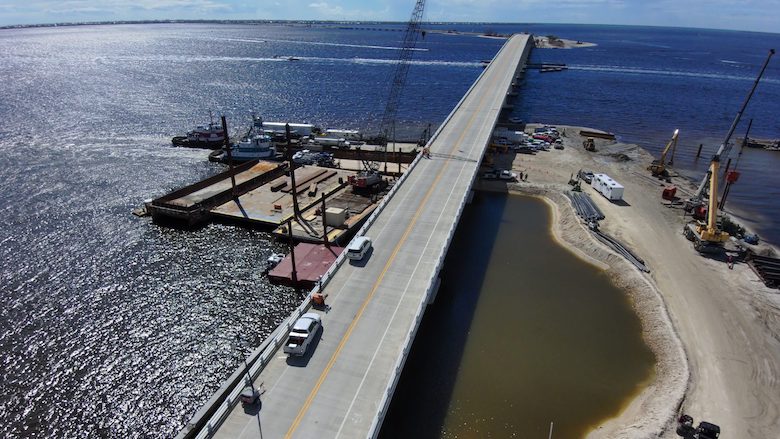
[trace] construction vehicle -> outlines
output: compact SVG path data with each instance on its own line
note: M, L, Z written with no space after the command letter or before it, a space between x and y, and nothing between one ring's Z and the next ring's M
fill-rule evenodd
M425 2L425 0L417 0L410 19L406 27L403 42L399 51L399 55L380 127L379 138L380 150L386 151L389 138L395 138L395 119L402 91L405 84L411 61L419 34L425 36L425 32L420 29ZM379 172L380 161L363 160L363 168L357 175L348 177L348 181L356 192L375 192L387 185L382 178ZM385 172L387 164L385 161Z
M583 141L583 146L586 151L594 152L596 151L594 138L588 137L587 139Z
M701 253L712 253L720 250L724 242L729 241L730 235L719 227L717 223L717 204L718 182L719 156L715 156L710 165L710 171L712 175L709 180L709 204L705 216L705 220L701 220L697 219L686 224L684 229L684 233L687 238L694 243L694 249ZM699 205L695 210L699 217L704 213L700 210L704 207Z
M729 234L721 230L717 224L718 173L720 168L720 158L728 149L729 141L766 68L770 59L776 51L771 49L750 91L735 118L722 144L711 160L709 169L692 198L686 201L685 210L694 213L695 218L704 214L704 199L708 198L708 206L703 220L699 219L686 224L683 231L686 237L694 243L694 248L701 253L718 252L722 247L723 243L729 239Z
M580 179L580 173L578 172L575 179L575 174L571 174L570 178L568 182L569 185L572 186L572 191L575 192L580 192L582 191Z
M715 155L712 159L719 158L725 152L729 144L729 141L735 130L747 105L749 102L771 58L775 53L775 49L770 49L769 54L762 67L750 91L735 118L728 132L724 141ZM711 168L705 175L700 183L697 190L692 198L686 201L686 211L691 211L697 207L702 206L704 200L711 174Z
M675 432L680 436L686 439L718 439L720 434L720 427L714 424L705 421L701 421L698 427L693 427L694 420L691 416L683 414L678 420L678 425Z
M658 160L654 160L647 168L654 177L664 178L668 176L668 175L666 158L671 149L672 153L669 163L671 166L673 159L674 151L676 147L678 139L679 130L676 129L671 139L667 144Z

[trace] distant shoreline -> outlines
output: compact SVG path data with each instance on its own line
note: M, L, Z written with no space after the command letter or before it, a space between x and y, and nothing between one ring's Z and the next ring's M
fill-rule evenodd
M598 44L588 42L578 41L565 39L550 35L551 36L535 36L534 41L536 48L547 49L566 49L579 48L594 47Z

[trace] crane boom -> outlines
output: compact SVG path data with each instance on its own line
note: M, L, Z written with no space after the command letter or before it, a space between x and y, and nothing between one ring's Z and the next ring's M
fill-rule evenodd
M761 68L761 69L734 120L724 140L716 153L711 160L714 162L719 162L721 156L728 146L730 139L734 132L741 118L743 113L746 108L764 73L771 58L775 53L775 49L770 49L768 55ZM704 194L712 175L712 165L705 175L691 201L693 205L700 205L704 197ZM717 196L717 194L711 196Z
M411 59L420 33L425 34L420 29L424 8L425 0L416 0L415 6L410 19L406 27L402 44L400 48L397 62L390 86L388 96L380 127L378 152L386 152L390 132L394 125L401 95L409 69ZM348 177L354 191L375 191L385 185L379 173L379 160L363 159L363 170L356 175Z
M693 242L696 250L703 253L708 252L718 251L729 238L729 234L718 227L717 222L718 172L719 174L721 156L727 148L729 140L735 129L767 66L770 59L775 53L774 49L771 49L750 91L742 105L724 141L717 152L711 160L708 173L703 180L694 196L689 202L689 208L698 209L702 206L705 189L709 185L708 208L705 222L694 222L686 224L684 231L686 237Z
M410 19L405 30L404 37L399 53L398 59L388 95L382 120L380 127L380 135L384 137L385 141L388 139L388 135L395 119L402 92L405 84L414 50L420 33L420 28L425 4L425 0L417 0Z
M672 138L667 144L662 153L659 160L654 160L648 168L654 176L664 176L667 174L666 167L667 163L666 158L670 150L676 148L677 140L678 142L679 129L676 129L673 134ZM670 159L669 164L670 166L672 164Z

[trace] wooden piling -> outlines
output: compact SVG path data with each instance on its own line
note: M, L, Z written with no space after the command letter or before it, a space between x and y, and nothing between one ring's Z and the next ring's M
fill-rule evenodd
M296 264L295 255L295 249L294 251L295 244L293 239L292 224L293 219L290 219L287 226L288 232L290 253L292 266L292 270L291 277L294 286L298 284Z
M225 116L223 114L221 117L221 121L224 133L224 145L225 151L227 155L230 175L231 181L233 198L237 196L236 189L235 173L234 166L230 144L227 125Z
M323 229L323 242L326 248L330 249L330 244L329 242L327 229L326 212L326 196L324 192L321 195L322 205L321 209Z

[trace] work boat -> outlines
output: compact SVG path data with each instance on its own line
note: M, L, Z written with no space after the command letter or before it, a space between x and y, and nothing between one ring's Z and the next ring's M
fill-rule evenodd
M207 125L199 125L194 130L187 132L186 136L179 136L173 137L172 141L173 145L178 146L204 148L217 149L223 146L225 139L225 131L221 125L214 123L213 117L210 112L211 122Z
M211 122L206 126L197 126L196 129L187 133L187 140L191 143L209 147L218 148L225 143L225 132L222 126Z
M233 160L238 162L259 159L269 159L274 158L276 154L276 150L271 141L271 137L263 133L252 135L242 140L235 146L231 150L231 155ZM226 159L228 157L222 156Z

